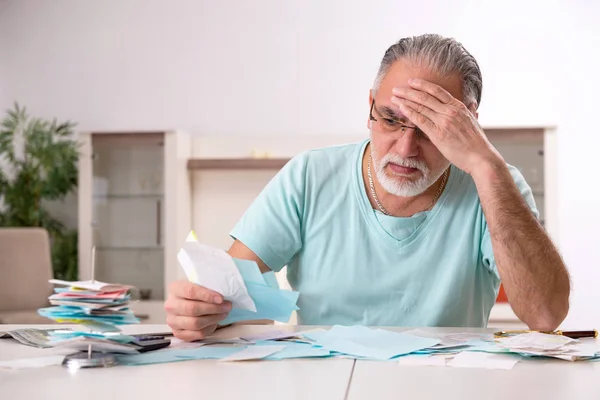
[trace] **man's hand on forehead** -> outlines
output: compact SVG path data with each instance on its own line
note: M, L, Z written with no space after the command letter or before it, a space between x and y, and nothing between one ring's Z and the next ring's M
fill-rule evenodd
M440 86L428 81L420 79L410 79L408 87L402 87L394 88L391 101L407 119L422 130L449 161L469 174L482 162L497 162L503 160L499 154L488 141L474 114L461 102Z

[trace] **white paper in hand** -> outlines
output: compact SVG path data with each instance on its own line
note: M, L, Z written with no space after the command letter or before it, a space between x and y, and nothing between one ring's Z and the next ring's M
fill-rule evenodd
M188 279L192 282L219 293L223 295L224 299L232 303L232 307L256 312L256 307L254 302L248 293L247 289L242 277L233 260L225 251L199 243L192 232L178 253L178 260L185 272Z

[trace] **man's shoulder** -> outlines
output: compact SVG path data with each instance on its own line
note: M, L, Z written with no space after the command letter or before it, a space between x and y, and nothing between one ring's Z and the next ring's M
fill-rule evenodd
M341 163L349 164L347 162L354 160L360 149L365 143L364 141L342 144L317 148L305 151L294 157L303 160L308 167L325 168L328 166L337 166Z

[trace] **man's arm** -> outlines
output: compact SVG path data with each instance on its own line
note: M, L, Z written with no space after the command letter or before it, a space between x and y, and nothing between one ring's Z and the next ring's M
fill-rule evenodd
M570 286L568 274L559 254L526 204L515 184L502 157L487 139L477 120L476 103L465 105L441 87L421 79L409 80L409 87L395 88L392 103L396 104L404 115L425 132L436 148L452 163L473 177L479 194L491 238L494 256L510 303L517 316L532 329L553 330L561 323L567 314Z
M235 240L231 247L227 252L231 257L241 259L255 261L259 267L261 273L271 272L271 270L257 255L239 240Z
M565 318L569 308L570 283L566 268L556 248L527 205L504 162L485 164L472 173L477 189L488 226L495 260L510 304L516 315L532 329L546 331L555 330Z

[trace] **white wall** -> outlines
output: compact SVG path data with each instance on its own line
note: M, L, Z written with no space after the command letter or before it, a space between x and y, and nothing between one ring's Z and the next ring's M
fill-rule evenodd
M413 1L285 1L270 0L226 2L133 0L85 2L74 0L36 1L7 0L0 18L0 37L9 38L2 52L7 95L3 102L18 100L39 116L78 120L81 130L134 129L181 129L196 134L227 135L365 134L367 93L383 51L398 37L426 32L436 32L457 37L479 60L484 76L484 92L480 115L484 125L557 125L559 186L560 245L574 277L573 311L568 322L576 326L581 321L600 325L600 312L594 310L600 297L595 287L600 273L593 263L600 255L596 231L600 221L593 163L600 140L595 107L598 103L597 50L600 46L597 24L600 6L592 0L482 2L474 0L417 2Z

